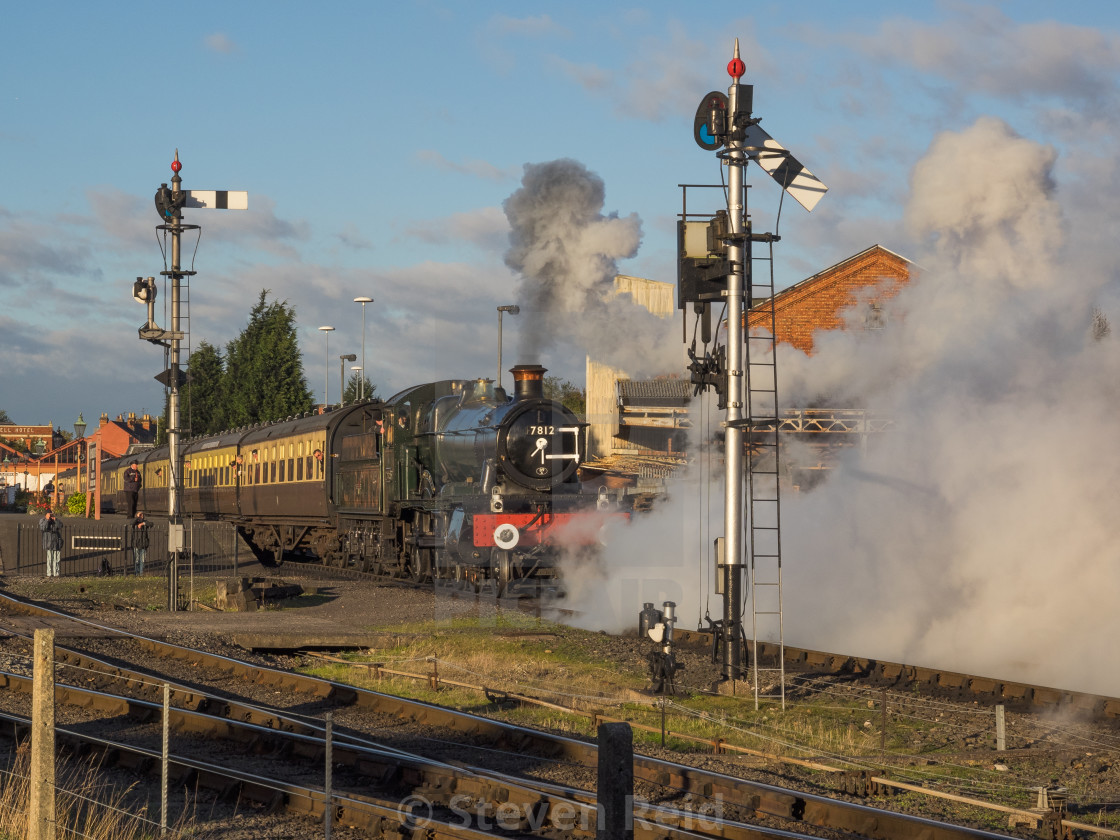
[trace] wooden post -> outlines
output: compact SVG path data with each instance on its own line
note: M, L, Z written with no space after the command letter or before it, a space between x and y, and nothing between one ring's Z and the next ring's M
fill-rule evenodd
M634 840L633 820L633 750L632 729L628 723L604 723L598 729L597 822L596 840Z
M999 703L995 708L996 736L996 747L997 751L1006 751L1005 705Z
M55 674L54 647L55 631L51 629L39 629L34 631L33 695L31 745L31 771L28 840L54 840L56 835L55 770Z

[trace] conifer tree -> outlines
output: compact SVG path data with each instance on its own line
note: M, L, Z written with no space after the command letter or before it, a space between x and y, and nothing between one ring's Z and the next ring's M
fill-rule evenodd
M357 372L353 372L347 381L342 399L344 403L348 404L357 401L360 395L364 393L364 399L370 399L376 396L376 388L364 374ZM364 380L364 392L362 389L362 380Z
M184 395L183 408L188 412L189 426L192 436L214 434L227 428L224 407L224 373L221 352L207 341L202 341L192 353L188 363L189 380L183 391Z
M303 369L296 331L295 310L285 302L268 301L269 290L264 289L250 314L249 322L239 336L227 345L224 384L225 424L234 427L281 419L310 410L314 404Z

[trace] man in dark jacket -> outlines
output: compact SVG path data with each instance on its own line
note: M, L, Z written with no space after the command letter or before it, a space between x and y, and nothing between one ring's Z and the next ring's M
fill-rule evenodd
M123 488L127 502L128 517L134 518L136 513L138 494L142 484L142 476L136 465L134 460L126 470L123 476Z
M60 577L60 558L63 541L60 524L49 510L40 521L39 526L42 533L42 545L47 557L47 577Z
M146 553L149 546L149 525L145 520L143 511L139 511L129 524L130 540L133 553L135 574L139 576L143 574L144 563L146 558Z

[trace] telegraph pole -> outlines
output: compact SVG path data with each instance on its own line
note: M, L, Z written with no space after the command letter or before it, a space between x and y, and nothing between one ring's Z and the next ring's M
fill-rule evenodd
M184 231L201 230L201 226L182 223L182 208L247 209L247 193L239 191L182 191L181 164L177 149L172 168L171 188L164 182L155 193L155 207L163 223L156 227L171 236L171 267L159 273L171 283L171 321L169 330L160 329L154 322L154 304L156 293L154 278L137 278L134 287L134 298L148 305L148 321L139 331L139 338L168 348L169 367L155 378L169 389L168 412L168 435L169 457L168 498L169 610L176 611L178 598L178 570L185 546L181 501L182 487L182 431L180 401L180 386L186 382L181 369L181 346L185 336L181 328L182 306L182 279L197 274L192 270L183 270L181 264L181 238Z

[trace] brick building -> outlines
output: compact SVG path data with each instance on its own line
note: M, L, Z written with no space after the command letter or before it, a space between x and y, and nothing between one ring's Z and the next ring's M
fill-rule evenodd
M55 430L51 424L43 425L32 425L0 424L0 440L13 448L27 452L34 452L37 444L42 443L44 449L52 449L62 444L64 440L60 430Z
M109 420L108 414L103 413L100 417L98 427L87 434L87 439L96 440L98 448L103 457L119 457L128 453L131 448L153 446L156 438L156 421L147 413L138 418L133 411L126 416L120 415L114 420Z
M875 245L777 293L774 298L776 336L779 342L786 342L811 355L813 351L815 333L819 330L843 329L855 324L865 329L876 329L884 324L884 302L895 296L910 279L913 263L879 245ZM750 328L769 326L769 300L756 305L747 315Z

